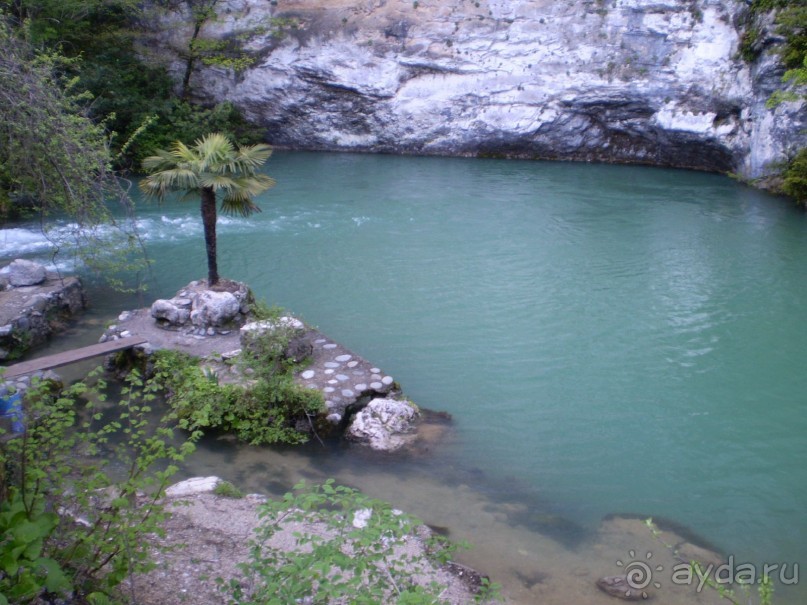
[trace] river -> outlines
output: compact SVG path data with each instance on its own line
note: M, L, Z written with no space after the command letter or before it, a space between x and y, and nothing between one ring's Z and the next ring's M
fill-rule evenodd
M540 162L277 152L266 168L279 184L258 199L263 212L247 219L222 217L219 223L219 269L223 276L249 283L259 298L285 307L394 376L418 405L451 413L455 421L449 438L424 457L402 461L373 459L348 448L252 448L220 442L204 443L186 472L223 475L251 492L284 489L301 477L334 477L396 504L476 545L463 559L491 574L517 603L609 603L609 598L592 588L591 578L618 573L615 554L629 543L596 534L604 515L628 513L672 519L739 560L755 563L807 563L807 438L807 376L804 354L807 337L807 215L784 200L752 190L725 177L694 172L636 167ZM206 274L198 204L174 201L160 206L138 202L138 221L154 265L149 299L170 296L185 283ZM101 324L140 301L94 284L90 289L93 307L74 330L73 343L97 340ZM44 244L33 225L23 223L0 233L1 257L46 258ZM777 603L804 603L807 588L782 586Z

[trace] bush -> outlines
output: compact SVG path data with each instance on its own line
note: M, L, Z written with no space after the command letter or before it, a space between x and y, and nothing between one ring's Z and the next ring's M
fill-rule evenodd
M783 178L782 191L786 194L794 198L798 203L803 205L807 204L807 147L800 150L797 154L788 164L782 174Z
M160 534L164 511L158 501L175 469L175 465L194 449L189 442L175 447L168 419L156 420L148 402L154 397L154 385L144 384L134 372L115 403L106 404L102 381L94 389L81 382L64 391L53 393L46 383L36 383L24 394L26 429L23 435L11 435L0 429L0 596L0 603L26 603L48 593L82 603L103 603L116 595L116 587L129 575L153 568L147 534Z
M196 359L178 352L165 350L157 352L155 363L156 380L166 389L169 401L179 420L181 428L191 431L218 430L235 433L240 440L253 444L288 443L293 444L307 442L308 434L295 428L299 420L310 424L310 416L318 413L325 407L320 391L302 387L293 381L293 372L300 366L283 357L290 338L291 330L280 328L255 340L243 353L239 362L241 373L249 376L249 386L219 383L218 376L203 371Z

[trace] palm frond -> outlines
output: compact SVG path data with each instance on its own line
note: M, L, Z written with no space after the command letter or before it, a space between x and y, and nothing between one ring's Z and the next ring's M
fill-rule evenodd
M261 212L261 208L254 204L250 195L242 190L238 189L230 192L223 197L220 210L223 214L232 215L238 215L242 217L246 217L257 212Z
M240 147L238 150L237 159L244 166L253 169L263 165L271 156L273 151L271 146L264 144L258 144L256 145Z

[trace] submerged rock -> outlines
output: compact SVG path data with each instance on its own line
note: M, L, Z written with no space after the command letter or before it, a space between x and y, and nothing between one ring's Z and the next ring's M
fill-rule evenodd
M608 576L600 578L596 582L597 587L611 596L630 601L644 600L649 598L650 596L646 591L633 587L624 574L619 576Z

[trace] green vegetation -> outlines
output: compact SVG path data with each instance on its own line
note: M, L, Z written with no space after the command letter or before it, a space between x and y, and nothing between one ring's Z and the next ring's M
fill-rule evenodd
M170 418L156 420L150 406L156 388L143 382L134 372L114 403L105 402L106 385L100 380L93 389L81 382L61 392L48 383L38 382L25 394L26 433L14 436L0 430L0 604L33 602L48 592L52 597L71 598L77 603L99 604L126 601L119 593L119 586L128 575L154 568L146 535L162 535L160 526L165 514L158 500L180 461L194 449L190 441L175 447Z
M251 558L242 568L245 580L219 584L229 594L228 605L260 605L302 602L321 604L335 602L371 605L382 603L396 603L400 605L431 605L445 602L440 596L445 588L434 582L419 584L415 577L432 565L446 562L456 548L437 536L426 540L427 556L407 548L407 543L416 536L420 521L391 508L389 504L370 498L351 488L335 485L331 479L322 485L309 487L301 483L279 500L271 501L261 507L259 515L262 521L251 544ZM292 551L279 549L271 544L272 537L284 532L293 532L298 547ZM479 596L487 599L492 593Z
M222 481L217 484L213 491L214 494L221 497L233 499L240 499L244 497L243 492L234 485L228 481Z
M298 386L293 379L293 372L300 366L284 356L293 334L292 330L278 324L276 329L257 338L238 360L240 374L250 377L248 387L237 384L222 384L215 373L205 371L194 358L174 351L158 351L155 363L156 381L166 389L170 405L178 418L180 427L190 431L217 430L234 433L240 440L253 444L288 443L301 443L307 441L309 435L296 429L298 421L313 426L311 418L323 409L324 402L319 391Z
M253 197L273 186L276 182L269 177L256 172L271 155L271 148L264 144L235 148L225 134L211 134L197 140L191 148L177 140L170 151L160 150L143 161L143 168L150 174L140 182L140 188L148 196L163 200L169 192L183 191L186 197L197 194L200 198L208 265L208 285L213 286L218 283L216 223L217 219L216 198L218 193L223 193L221 209L224 213L248 216L261 210L253 203Z
M0 13L0 153L0 219L25 211L45 217L68 215L76 222L78 229L56 231L51 222L43 222L43 231L57 249L68 249L89 267L110 276L117 272L136 274L144 268L143 256L138 256L139 242L129 217L129 199L110 167L112 159L103 127L93 122L83 107L87 95L77 93L77 80L65 75L74 63L55 53L37 52L28 41L19 37ZM116 199L124 208L124 219L116 220L107 204Z
M142 4L133 0L0 0L0 17L13 37L24 40L36 55L60 58L59 74L69 80L76 95L81 92L79 108L107 137L112 167L139 169L142 159L177 139L194 140L208 132L222 132L245 144L258 143L262 137L260 130L249 124L231 104L201 105L191 103L189 86L178 98L173 91L174 84L163 66L143 59L135 45L137 40L147 34L158 15L146 12ZM218 44L197 32L200 47L191 55L206 64L244 64L244 56L238 40L228 42L226 49L211 50L205 47ZM216 20L215 2L200 3L193 0L178 0L174 2L156 2L150 11L179 14L187 4L195 18L203 11L207 16L200 26ZM278 32L285 32L288 24L277 25Z
M788 87L774 92L767 104L771 110L783 102L805 99L804 87L807 83L807 0L754 0L751 6L750 19L741 42L740 55L749 62L756 60L760 51L757 43L761 33L753 21L756 15L774 10L777 32L785 37L785 42L780 51L782 63L787 69L781 82ZM807 151L803 148L795 151L786 163L781 175L782 179L780 190L803 205L807 205Z
M150 403L167 381L167 373L185 372L192 364L164 352L158 361L157 381L143 382L135 371L111 404L103 395L112 389L99 380L92 389L82 382L63 391L49 383L35 383L25 396L26 434L13 436L0 428L0 605L66 600L84 605L138 603L137 584L122 584L129 576L154 569L152 536L164 536L162 524L167 514L159 501L178 463L194 450L191 440L178 445L171 427L178 421L173 413L157 419ZM328 482L310 489L301 484L283 498L266 503L262 508L250 559L242 564L246 580L219 581L228 603L235 605L290 603L313 596L312 603L327 603L339 597L353 603L374 604L384 602L417 605L440 603L443 587L432 581L416 580L420 573L447 561L456 548L440 537L424 539L425 551L405 548L419 532L420 522L354 490ZM272 547L271 538L295 523L297 549L285 551ZM261 348L275 350L284 340L271 338L259 345L254 367L268 361ZM222 482L213 492L221 497L240 498L244 495L230 483ZM484 582L480 600L495 596L497 587ZM192 382L214 381L196 376Z

